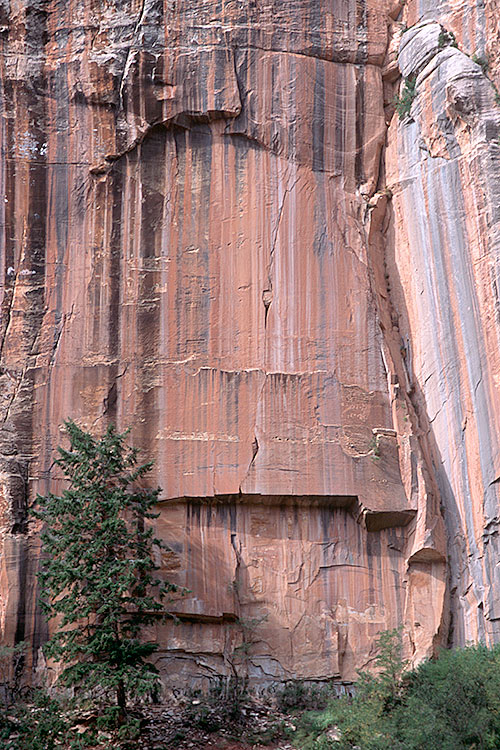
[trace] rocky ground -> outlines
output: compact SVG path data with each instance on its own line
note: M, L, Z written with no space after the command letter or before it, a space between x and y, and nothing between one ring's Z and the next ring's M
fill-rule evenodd
M264 699L253 698L246 702L244 706L229 706L224 703L208 704L198 699L184 699L167 707L149 709L143 725L137 745L140 750L252 750L267 748L274 750L296 750L290 739L295 731L294 715L284 712Z
M300 750L299 739L301 718L305 711L322 709L338 694L332 685L308 686L290 681L278 691L271 690L262 695L249 693L244 683L230 681L213 686L207 694L197 691L172 697L161 704L145 705L129 708L126 723L116 721L118 717L107 709L77 707L71 702L49 696L45 691L35 691L0 712L0 748L4 747L1 740L9 740L6 746L11 750L99 750L230 750Z
M292 741L299 711L282 705L268 696L260 697L245 695L244 699L238 700L203 695L194 697L183 696L160 706L150 706L139 711L132 711L129 717L132 722L137 721L141 726L137 737L133 731L128 738L119 737L118 730L97 730L96 749L153 750L264 750L298 750ZM71 726L70 739L74 740L77 735L84 737L87 730L95 729L98 714L93 710L65 716Z

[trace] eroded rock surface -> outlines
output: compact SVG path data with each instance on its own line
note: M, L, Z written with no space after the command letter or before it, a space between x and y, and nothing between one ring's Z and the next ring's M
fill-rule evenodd
M237 671L261 683L290 678L351 680L372 658L376 633L404 623L407 654L416 661L431 653L448 633L450 576L456 639L494 633L498 457L496 421L498 360L495 272L499 106L489 76L464 52L457 28L467 23L486 50L497 17L489 4L469 14L468 5L424 8L381 0L225 0L0 1L2 182L2 270L0 485L2 489L0 622L5 642L30 639L32 667L44 669L39 647L47 633L36 607L37 539L25 520L28 500L53 485L52 462L67 416L98 433L110 421L132 428L132 439L155 463L156 479L164 490L157 533L172 547L161 563L166 576L188 587L192 594L174 605L181 624L157 626L163 675L173 686ZM406 121L393 116L401 66L404 76L417 75L417 95ZM450 567L441 507L447 521Z
M424 19L402 35L399 61L403 75L416 77L416 96L404 123L391 122L387 160L387 181L393 191L387 260L391 281L391 298L399 313L398 326L412 348L407 358L408 378L430 449L448 531L451 585L452 642L459 644L480 638L490 642L498 639L499 593L498 585L499 417L498 281L499 259L500 112L496 70L497 37L489 36L495 2L481 8L462 3L459 10L443 2L442 7L425 10ZM416 7L409 5L409 19L415 19Z

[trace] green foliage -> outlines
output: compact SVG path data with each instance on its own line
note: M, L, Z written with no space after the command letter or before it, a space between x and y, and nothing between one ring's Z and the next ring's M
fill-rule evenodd
M276 742L285 737L286 727L285 721L282 720L278 721L274 721L262 729L252 730L247 730L243 738L245 742L253 746L260 747L263 745L273 744L273 748Z
M471 57L472 61L481 67L483 73L485 74L488 72L489 68L489 62L487 58L474 53Z
M153 510L161 489L147 490L138 488L137 483L152 469L152 463L138 464L137 451L126 444L127 432L120 434L111 425L102 438L98 439L83 431L71 420L65 425L70 442L69 450L60 448L56 463L69 485L62 494L39 497L33 515L45 524L42 539L44 558L40 579L42 591L42 608L47 618L55 618L56 632L45 647L46 654L64 666L60 679L63 684L78 689L85 695L99 696L107 701L114 695L122 717L129 697L153 697L159 688L157 672L148 659L157 649L157 643L146 642L140 638L143 626L153 623L163 609L162 600L177 587L162 581L156 575L157 567L153 559L153 551L163 547L146 521L157 517Z
M474 748L500 748L500 646L489 649L482 644L461 650L441 652L439 659L422 664L411 674L405 692L405 703L401 710L400 729L401 743L410 750L417 750L423 746L428 750L470 750Z
M458 48L458 46L455 35L454 36L453 32L442 29L439 35L438 40L438 46L440 50L447 46L452 46L450 47Z
M381 632L376 643L378 654L375 661L378 669L377 678L366 672L360 672L362 684L377 686L385 701L396 701L401 691L401 685L402 679L408 667L408 661L402 659L403 648L401 627Z
M394 103L400 120L403 120L409 116L412 104L416 96L416 76L412 76L405 78L402 91L400 96L395 96Z
M355 697L343 696L330 702L324 711L310 714L303 717L297 732L299 746L305 750L325 750L333 747L345 750L358 746L364 750L388 750L398 745L392 745L391 732L390 709L400 701L401 684L406 665L402 658L402 638L400 628L381 633L377 642L378 654L375 659L378 674L375 676L365 671L360 672L360 676Z
M329 701L333 697L331 685L309 685L305 684L301 681L289 681L277 691L276 695L278 708L283 712L287 712L293 710L317 710L325 708Z
M87 729L79 723L79 713L74 711L74 702L51 696L44 689L32 689L26 700L10 707L9 711L0 713L0 747L4 750L77 750L136 750L140 726L139 720L128 716L125 722L119 721L117 712L108 707L96 718L87 719Z
M26 642L22 641L14 646L0 646L0 701L6 707L19 700L21 691L20 681L26 648Z
M189 702L184 714L184 723L189 727L193 726L208 732L215 732L229 724L238 724L242 719L244 710L248 700L247 680L239 677L233 677L226 679L221 677L212 681L208 694L204 694L200 689L189 692Z
M240 644L234 648L233 655L235 662L238 658L243 661L247 662L253 645L259 641L258 632L258 627L268 620L268 615L267 613L260 616L251 618L246 618L240 617L235 624L240 630L242 639ZM245 665L248 669L248 664Z
M45 691L37 690L32 693L30 704L21 703L9 712L8 718L4 715L3 733L0 731L0 736L4 741L3 747L7 750L56 750L68 737L68 726L62 715L62 709L59 701L49 696Z
M399 631L389 631L380 635L378 645L380 650L376 662L379 671L377 675L361 674L355 697L338 699L330 702L324 711L306 714L302 717L295 741L301 750L351 750L356 747L362 750L491 750L500 747L500 646L489 649L482 645L451 651L443 651L437 659L426 662L409 673L401 657L401 637Z
M370 441L369 445L369 449L371 453L371 458L376 462L380 457L380 446L378 441L376 435L373 435Z

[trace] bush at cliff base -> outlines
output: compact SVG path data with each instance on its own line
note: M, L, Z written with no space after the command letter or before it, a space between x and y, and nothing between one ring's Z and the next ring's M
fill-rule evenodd
M442 651L437 659L423 663L413 671L407 671L401 659L401 641L399 631L390 631L384 638L377 662L379 671L377 676L361 673L355 698L344 697L332 700L324 711L303 714L295 738L296 746L304 750L344 750L355 748L362 750L486 750L500 748L500 645L490 649L483 644L450 651Z

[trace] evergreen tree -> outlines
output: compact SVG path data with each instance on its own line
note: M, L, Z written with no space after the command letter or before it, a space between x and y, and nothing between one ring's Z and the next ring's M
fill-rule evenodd
M160 580L155 576L158 568L153 559L154 550L165 546L154 536L149 520L158 516L153 511L161 489L137 489L137 482L152 469L152 462L139 464L137 450L126 445L127 432L120 434L111 425L101 439L94 438L70 420L64 424L70 441L69 451L58 447L59 455L55 462L69 484L61 495L38 496L34 516L45 524L42 534L43 561L39 579L41 583L43 611L49 619L55 618L56 631L45 647L46 655L62 663L61 683L83 689L83 693L116 701L120 715L124 716L128 698L154 695L159 685L157 670L147 659L158 649L157 643L141 640L142 627L157 621L167 593L178 590L175 585Z

